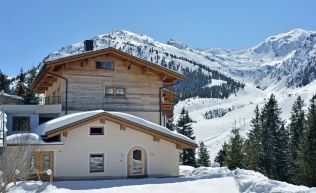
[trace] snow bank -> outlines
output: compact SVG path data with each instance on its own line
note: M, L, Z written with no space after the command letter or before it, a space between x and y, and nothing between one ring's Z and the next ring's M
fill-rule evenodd
M185 173L187 177L200 179L211 178L216 178L233 177L237 183L239 187L239 192L244 193L276 193L274 192L283 193L304 193L302 192L311 193L316 193L316 188L309 188L305 186L298 186L283 182L272 180L257 172L249 170L237 169L232 171L225 167L208 167L192 168L190 169L186 166L180 166L180 173Z
M18 188L8 191L11 193L27 192L32 193L38 192L63 193L120 193L125 192L134 193L173 193L177 192L186 193L206 193L210 192L219 193L316 193L316 188L310 188L303 186L297 186L286 183L273 180L267 178L261 174L253 171L238 169L231 171L225 167L206 167L194 168L190 166L180 166L180 173L185 174L185 177L175 178L154 178L132 179L101 180L91 181L56 181L53 186L47 183L32 181L20 183Z
M39 135L44 135L47 133L46 132L54 130L59 128L79 121L85 119L95 116L102 113L107 114L115 118L115 117L128 121L147 127L151 129L165 134L185 141L191 143L196 144L195 141L194 141L187 137L181 134L171 131L167 128L159 125L138 117L125 113L117 112L113 112L100 110L96 110L94 111L90 111L75 113L56 118L45 123L39 126L34 129L35 133Z

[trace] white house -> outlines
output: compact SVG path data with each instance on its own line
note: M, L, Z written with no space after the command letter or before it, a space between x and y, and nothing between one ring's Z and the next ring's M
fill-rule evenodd
M40 140L36 142L37 147L31 162L31 168L37 168L41 171L52 170L56 180L104 179L107 178L120 178L145 176L156 177L179 176L179 150L185 148L195 148L197 145L194 141L180 134L171 131L164 127L133 115L117 112L108 112L101 110L80 112L53 119L35 128L34 132L44 139L49 138L49 142ZM7 144L16 145L20 143L11 138ZM42 174L42 178L45 179L45 174Z

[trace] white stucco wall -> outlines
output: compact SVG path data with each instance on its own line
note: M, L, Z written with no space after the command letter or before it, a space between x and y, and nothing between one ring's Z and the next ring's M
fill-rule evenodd
M55 146L42 146L40 150L54 150L54 171L56 179L82 179L92 177L126 177L127 175L128 153L131 148L137 146L141 146L146 150L147 156L147 172L148 176L179 176L179 150L177 149L175 144L162 140L158 142L153 141L153 137L149 135L127 128L125 131L120 129L119 125L108 121L104 124L97 121L72 130L68 132L68 137L61 137L65 145ZM105 156L105 171L102 173L89 173L89 155L92 153L103 153ZM89 128L92 126L104 126L105 136L89 136Z

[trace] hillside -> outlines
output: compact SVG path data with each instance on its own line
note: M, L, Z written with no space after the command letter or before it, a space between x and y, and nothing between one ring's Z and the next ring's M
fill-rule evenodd
M269 37L261 43L251 48L240 51L225 49L194 49L185 44L172 39L165 43L161 43L148 36L134 33L124 30L119 31L108 34L104 34L93 37L95 49L105 48L111 46L141 58L182 73L188 78L176 85L176 91L182 94L182 100L175 106L175 115L177 116L183 106L189 110L190 115L195 122L193 126L198 141L203 140L209 148L213 159L223 142L228 139L231 128L236 126L240 128L244 136L250 128L249 123L256 105L262 105L266 97L273 93L275 94L283 111L282 117L287 120L293 102L299 94L307 102L316 91L316 32L308 31L301 29L295 29L288 32ZM44 60L49 61L83 52L83 41L62 48L48 55Z

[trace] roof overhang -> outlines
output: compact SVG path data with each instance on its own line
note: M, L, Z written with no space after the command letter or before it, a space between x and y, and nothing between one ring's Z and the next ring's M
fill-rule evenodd
M134 122L111 114L107 112L103 112L80 120L54 129L49 131L45 132L45 137L49 137L48 138L65 133L69 130L75 129L83 125L85 125L92 122L100 120L100 122L106 120L118 124L127 128L133 129L147 134L153 136L154 139L162 139L169 142L174 143L178 149L193 148L199 147L196 143L190 142L165 133L143 125Z
M32 85L32 89L33 91L41 93L41 91L49 87L47 85L43 85L39 86L42 80L47 74L51 67L61 65L85 59L87 59L95 57L106 54L111 54L122 57L123 58L127 61L134 62L132 63L143 65L147 68L148 68L158 73L161 73L161 75L165 75L169 77L172 77L173 80L182 80L186 77L184 75L177 72L148 61L134 56L127 53L114 48L106 48L102 49L85 52L78 54L69 56L54 60L45 62L39 72L35 80Z

